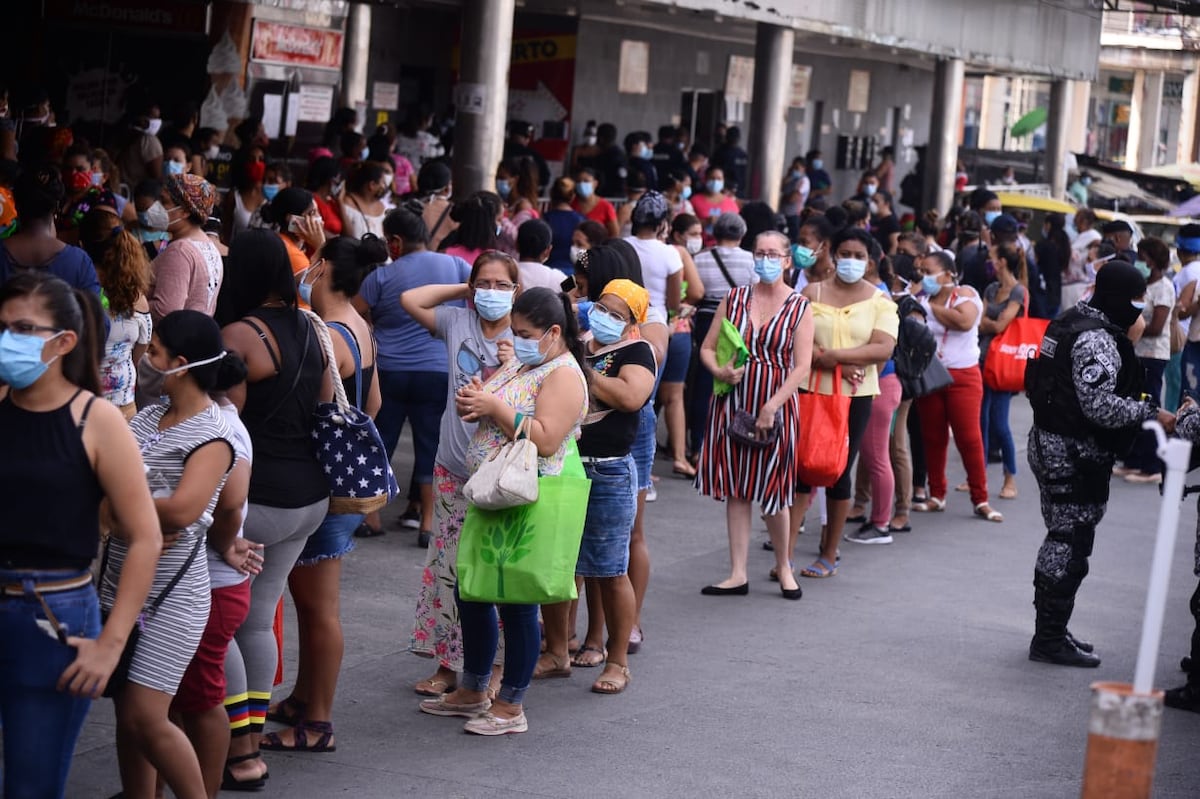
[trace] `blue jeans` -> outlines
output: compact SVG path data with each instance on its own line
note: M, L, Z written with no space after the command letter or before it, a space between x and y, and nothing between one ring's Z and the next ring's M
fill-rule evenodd
M1182 380L1182 394L1190 394L1195 398L1200 396L1200 342L1189 341L1185 346L1181 358Z
M448 373L432 371L382 371L378 372L382 403L375 422L390 457L394 454L406 421L411 424L414 444L414 481L421 484L432 484L433 469L438 444L441 419L446 407L448 387Z
M632 457L628 455L621 459L583 464L588 477L592 481L580 550L575 571L578 576L600 578L614 577L626 574L628 569L630 540L637 509L637 485L636 466Z
M45 619L40 603L31 592L22 597L0 596L0 718L3 722L4 769L3 794L6 799L45 799L63 796L76 743L92 700L57 691L56 684L64 670L75 660L76 650L60 643L37 626L36 619ZM98 597L92 586L42 596L69 635L96 639L101 629ZM0 570L0 583L57 581L84 573L75 573Z
M1151 431L1142 430L1138 434L1134 444L1123 464L1128 468L1136 469L1144 473L1154 473L1162 470L1163 465L1157 456L1157 440ZM1138 359L1145 370L1144 392L1157 401L1161 394L1164 374L1168 361L1142 357Z
M462 600L456 588L455 593L461 630L464 665L460 685L468 690L484 692L488 689L499 641L497 618L497 607L504 626L505 646L503 673L498 699L513 704L521 704L530 684L540 652L541 634L538 622L538 605L529 605L480 603Z
M993 443L998 444L1001 451L1005 475L1017 475L1016 448L1009 422L1010 406L1013 393L993 390L984 384L981 417L981 428L985 453L990 452Z

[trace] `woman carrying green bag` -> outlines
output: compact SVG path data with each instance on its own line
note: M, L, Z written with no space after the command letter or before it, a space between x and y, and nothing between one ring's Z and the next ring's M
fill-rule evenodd
M521 294L514 302L511 319L515 360L506 365L485 385L477 379L457 392L455 409L465 421L479 423L467 450L467 468L472 472L500 450L527 418L525 431L538 450L538 474L543 477L561 474L567 453L587 410L588 396L577 318L568 298L549 289L535 288ZM494 703L486 697L498 641L496 604L458 600L463 648L464 668L456 691L420 703L422 711L433 715L469 717L465 730L473 734L494 735L525 732L528 727L522 704L538 660L540 645L537 604L500 604L505 639L505 662L500 691Z
M604 608L603 619L589 618L588 641L598 640L606 621L610 632L604 671L592 687L593 693L620 694L631 680L626 659L630 635L637 613L635 593L628 574L631 533L637 510L637 475L631 449L638 433L641 409L653 392L656 372L655 352L648 342L634 337L637 326L645 320L650 298L646 289L626 278L610 281L588 313L592 336L585 351L592 370L590 382L590 409L578 447L591 488L575 574L586 579L589 595L598 592ZM568 650L570 602L543 606L547 646L535 673L536 677L568 677L571 672Z

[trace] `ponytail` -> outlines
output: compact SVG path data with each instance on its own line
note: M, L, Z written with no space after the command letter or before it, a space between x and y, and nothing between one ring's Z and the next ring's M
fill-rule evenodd
M78 341L77 346L63 357L63 373L67 380L78 387L97 395L101 395L101 385L99 373L99 364L103 356L107 338L104 325L104 312L98 296L91 291L75 288L72 293L80 313L80 325L77 331Z
M571 298L565 293L559 292L558 297L563 307L564 321L562 328L565 343L579 365L585 377L589 377L591 371L586 364L586 355L577 316Z

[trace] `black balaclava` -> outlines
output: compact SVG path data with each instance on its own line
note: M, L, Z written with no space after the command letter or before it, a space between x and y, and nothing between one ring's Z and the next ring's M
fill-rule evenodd
M1132 301L1144 296L1147 286L1146 281L1135 267L1122 261L1113 260L1098 269L1094 293L1088 304L1101 312L1113 323L1123 330L1130 328L1141 314L1141 310L1132 305Z

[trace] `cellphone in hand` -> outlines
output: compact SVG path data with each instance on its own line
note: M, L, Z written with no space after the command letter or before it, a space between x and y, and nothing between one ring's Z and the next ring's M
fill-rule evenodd
M560 284L561 291L564 293L570 293L576 289L576 284L574 276L567 276Z

